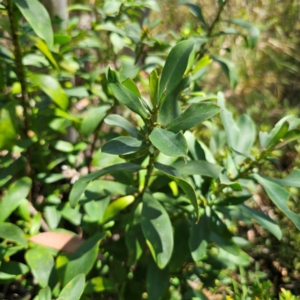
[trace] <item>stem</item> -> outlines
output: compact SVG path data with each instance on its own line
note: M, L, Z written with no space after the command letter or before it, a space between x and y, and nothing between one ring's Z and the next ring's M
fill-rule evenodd
M30 109L29 104L29 97L27 92L26 81L23 63L22 62L22 55L21 50L18 33L18 23L15 17L14 10L15 8L12 0L7 0L7 8L11 29L11 33L14 49L15 58L17 75L21 86L21 104L23 108L24 116L24 129L22 135L24 139L30 138L29 134L30 126L30 117L28 113ZM33 179L32 169L31 165L30 156L30 147L26 152L26 175ZM32 196L32 190L29 197L30 199ZM34 187L34 180L33 185Z
M226 4L226 0L219 8L219 9L216 16L214 20L210 26L207 33L206 37L209 39L213 36L212 35L214 29L216 25L219 21L222 13ZM207 50L207 48L210 48L212 43L211 39L210 41L207 42L203 44L202 45L200 49L197 54L198 55L198 59L201 59L204 55ZM208 46L206 47L204 46L208 44Z

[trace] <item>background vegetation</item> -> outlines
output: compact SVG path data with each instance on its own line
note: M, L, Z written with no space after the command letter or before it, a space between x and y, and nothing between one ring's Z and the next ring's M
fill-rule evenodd
M175 3L171 1L70 1L66 12L63 0L55 7L46 3L47 10L36 0L2 0L0 4L0 189L0 299L64 299L296 299L300 295L299 216L300 158L298 89L300 61L299 51L300 1L257 0L253 1L200 1Z

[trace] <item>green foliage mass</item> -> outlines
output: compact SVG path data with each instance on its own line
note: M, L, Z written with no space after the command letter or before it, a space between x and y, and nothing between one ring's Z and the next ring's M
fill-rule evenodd
M293 115L283 116L270 130L259 130L259 124L246 114L236 117L228 107L223 92L207 93L201 88L203 77L218 64L228 80L228 89L238 86L238 73L230 57L215 49L216 40L233 35L245 39L245 44L232 47L255 52L260 34L259 28L247 20L222 16L229 4L224 0L215 2L213 19L206 17L205 7L189 1L179 2L193 22L193 27L160 32L161 20L154 20L149 13L160 9L157 1L93 1L93 5L74 4L69 6L69 19L64 28L65 20L51 19L47 10L38 0L0 0L1 17L0 56L0 186L1 190L0 213L0 294L3 299L10 297L10 287L14 286L20 299L50 300L55 299L148 299L152 300L209 299L213 295L229 299L272 299L278 295L279 283L271 284L255 248L258 244L251 235L254 231L271 243L285 238L285 231L277 222L287 223L300 230L300 216L289 200L298 201L300 169L295 168L286 174L277 170L285 149L300 142L300 119ZM282 289L279 299L295 299L290 290ZM283 275L287 267L278 266ZM263 208L268 202L268 214Z

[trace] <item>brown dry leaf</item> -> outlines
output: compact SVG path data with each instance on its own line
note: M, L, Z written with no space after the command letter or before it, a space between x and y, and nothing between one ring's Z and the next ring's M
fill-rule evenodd
M29 240L30 241L37 244L52 248L57 250L66 252L70 253L74 253L84 242L85 241L76 235L64 232L44 232L31 237Z

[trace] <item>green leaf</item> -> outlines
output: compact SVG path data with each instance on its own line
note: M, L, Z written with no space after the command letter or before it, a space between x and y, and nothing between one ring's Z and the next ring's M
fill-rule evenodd
M120 155L124 155L134 153L138 151L141 147L142 145L142 141L137 139L133 137L123 136L112 139L102 146L101 150L105 153Z
M25 253L25 257L26 261L30 268L32 273L37 281L41 287L45 288L49 285L51 273L53 272L55 263L54 264L54 259L49 250L43 247L36 247L29 250Z
M157 267L157 266L152 260L148 263L147 270L146 285L148 297L147 299L150 300L160 300L164 293L167 289L169 285L169 273L168 268L164 268L163 270Z
M53 33L51 21L48 13L45 7L37 0L12 0L17 6L34 31L40 38L44 39L50 49L52 49L53 45Z
M83 243L72 255L70 259L65 268L64 280L64 284L68 282L78 275L82 273L86 275L90 272L97 258L99 250L99 241L105 237L105 233L97 233Z
M218 206L227 206L238 205L243 203L252 197L251 193L250 195L232 196L226 197L225 199L214 201L214 204Z
M150 74L149 76L149 80L150 98L151 102L154 108L158 103L158 95L159 77L157 72L158 71L154 69Z
M273 182L278 184L282 186L287 186L296 187L300 188L300 170L297 169L284 178L283 179L279 179L268 177L262 176L266 179Z
M199 19L200 22L205 26L206 26L206 23L202 13L202 10L200 6L188 1L182 1L178 3L180 4L178 5L183 5L187 6L192 14Z
M0 150L10 150L15 143L16 141L17 136L17 132L15 124L16 120L15 105L14 103L10 103L1 108L0 106L0 133L1 131L0 138Z
M266 192L275 205L294 223L299 230L300 230L300 216L297 214L293 212L288 208L287 204L290 194L289 192L277 184L268 180L257 174L254 174L254 178L263 186Z
M187 144L185 139L182 133L180 131L176 134L170 131L157 127L150 133L149 138L152 144L160 151L164 154L170 156L181 157L185 157L187 154L188 149L187 148Z
M72 4L74 5L69 5L68 7L68 11L72 11L76 10L87 11L91 12L93 11L91 7L87 5L79 4Z
M231 181L228 177L226 173L226 172L225 168L220 174L219 176L220 180L220 183L224 186L226 186L232 188L232 190L237 191L242 191L242 187L240 183L236 181Z
M258 28L254 25L249 22L246 21L241 19L231 19L226 21L229 23L231 23L239 26L243 28L248 31L249 37L250 38L247 38L248 45L251 49L252 48L257 44L259 38L260 32Z
M59 67L51 52L44 41L36 37L31 37L31 40L33 40L35 44L35 45L45 56L52 65L56 70L59 70Z
M171 223L168 215L166 211L162 205L154 198L149 193L144 193L143 198L143 204L141 222L142 229L148 245L154 260L159 268L162 269L167 265L171 257L173 249L173 233Z
M59 140L52 143L52 144L55 149L59 151L68 153L73 151L74 149L74 145L69 142L61 140Z
M138 138L138 130L133 126L123 117L119 115L114 114L107 116L104 120L104 121L107 125L118 126L122 128L128 132L132 137Z
M103 105L98 107L89 109L86 115L85 115L81 125L81 131L84 136L88 136L94 132L106 115L108 110L110 109L110 105Z
M24 275L29 272L29 270L28 266L22 263L10 260L11 261L2 261L0 264L0 282L3 283L2 280L5 281L11 281L15 279L17 279L18 276Z
M126 80L121 83L127 88L139 98L141 98L141 95L138 88L135 83L131 78L127 78Z
M107 72L107 76L108 84L114 95L117 99L120 102L139 115L144 119L146 119L148 115L148 113L142 103L140 99L132 91L122 84L119 81L117 73L109 68L108 68Z
M268 135L268 136L266 140L265 148L270 149L270 150L275 147L278 143L280 143L282 138L287 134L289 127L289 123L284 119L283 119L278 122Z
M51 76L47 75L39 74L32 74L28 77L34 85L36 85L55 102L58 106L64 110L68 109L69 101L68 103L68 98L65 92L62 88L57 80Z
M163 93L168 94L172 92L177 86L180 82L185 71L187 67L189 56L193 49L194 41L189 40L183 41L178 43L175 47L173 47L168 56L165 64L163 69L159 85L158 96L158 101L161 101L161 96L162 98Z
M224 94L220 92L218 94L218 104L221 108L222 109L220 113L222 122L223 125L226 133L227 141L228 146L234 149L238 148L237 147L239 134L239 129L234 121L232 113L227 110L225 106L225 103Z
M234 88L236 87L238 83L238 79L237 72L235 66L235 64L231 61L223 57L218 57L212 56L212 59L218 63L219 63L223 71L229 80L230 82L231 87Z
M191 234L189 240L189 246L193 260L196 262L200 261L206 257L207 253L207 247L209 239L208 222L206 214L204 214L200 217L200 221L196 223L193 223L191 229Z
M157 162L153 165L155 165L155 167L166 175L173 180L179 185L191 202L194 207L197 218L199 218L199 210L196 196L195 192L193 188L188 182L183 179L182 178L178 171L178 170L173 167L161 164Z
M84 292L90 294L95 293L110 292L114 292L116 289L113 283L108 279L104 277L102 277L98 276L100 277L95 277L90 280L87 281Z
M138 165L133 164L129 163L125 163L121 164L118 164L104 168L88 175L82 177L77 181L75 183L72 189L69 197L69 201L71 205L71 207L75 207L77 203L88 186L90 182L91 182L97 178L107 174L110 173L121 171L125 171L132 172L138 171L141 167Z
M85 287L85 274L84 274L81 273L76 276L72 278L62 290L59 295L57 299L58 300L80 300Z
M176 162L175 162L172 166L176 168L179 172L180 174L185 175L197 175L206 176L214 178L218 178L222 169L221 167L215 164L210 163L206 161L189 161L185 162L181 160Z
M135 197L131 195L129 195L117 199L112 202L107 208L103 217L103 221L101 222L105 223L106 222L117 215L120 211L124 209L129 205L135 200Z
M46 287L45 288L40 290L38 296L39 296L39 300L52 300L51 291L50 287L48 286Z
M252 219L253 219L261 226L270 232L279 240L281 240L282 236L282 232L278 224L267 215L262 212L248 207L249 206L243 205L239 205L240 209L247 215Z
M187 109L178 117L167 124L166 129L175 133L176 133L180 131L184 131L203 122L205 120L212 117L213 116L219 112L220 112L220 108L217 105L209 103L197 103L190 105L188 109Z
M296 140L300 138L300 130L298 129L294 129L289 131L280 139L280 143L276 146L276 149L283 146L292 141Z
M25 235L21 229L17 226L13 224L9 223L0 223L0 238L6 239L20 244L25 247L27 247L27 241Z
M10 215L19 205L27 196L30 190L32 181L31 180L31 179L27 177L23 177L9 186L7 194L3 197L2 201L0 201L0 222L2 222L6 220Z

